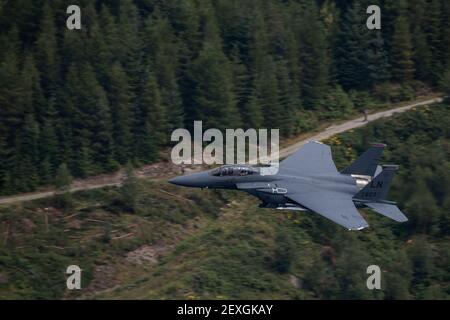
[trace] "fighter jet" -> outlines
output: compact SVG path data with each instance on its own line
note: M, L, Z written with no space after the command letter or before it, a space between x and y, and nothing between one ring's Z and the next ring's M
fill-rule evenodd
M393 201L389 201L385 199L395 172L399 167L395 165L387 165L379 166L378 161L386 145L376 143L348 167L342 171L338 171L333 161L330 146L317 141L310 141L294 153L279 163L278 172L273 175L261 175L261 167L242 165L226 165L210 170L172 178L169 182L173 184L188 187L234 189L244 191L262 200L259 207L289 210L298 210L314 212L350 230L360 230L365 228L369 225L356 209L367 207L385 216L398 222L404 222L408 220Z

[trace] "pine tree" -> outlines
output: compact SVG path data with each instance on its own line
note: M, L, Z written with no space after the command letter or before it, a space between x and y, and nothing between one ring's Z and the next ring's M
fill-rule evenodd
M442 40L441 47L442 59L444 70L448 70L450 67L450 3L447 1L442 1L442 26L441 30L442 34L441 38Z
M98 72L100 80L102 84L107 83L109 70L116 59L115 50L118 46L119 36L118 28L114 17L111 13L107 6L103 3L98 18L98 23L94 23L90 31L89 43L91 47L92 52L94 52L92 59L93 59L93 65Z
M40 174L43 184L49 184L52 177L58 164L62 162L65 159L60 159L61 152L58 139L56 132L55 123L58 119L53 100L50 98L47 109L42 121L39 139L39 150Z
M74 159L73 160L73 169L76 176L81 178L85 178L92 174L93 174L92 159L92 154L90 150L87 145L87 140L81 139L79 143L77 143L77 148L73 152Z
M162 103L171 111L167 114L168 122L168 130L171 131L182 126L183 122L183 114L180 90L177 79L177 69L180 68L179 62L180 56L180 45L168 20L157 16L158 10L153 16L146 19L143 36L145 65L153 70L160 89Z
M342 253L339 256L336 262L336 273L339 285L339 291L336 293L338 298L354 299L359 298L372 298L372 291L367 290L366 281L366 275L359 270L365 270L369 264L369 259L368 255L355 240L351 241L348 239Z
M283 274L289 272L291 268L297 257L296 249L291 235L283 232L279 230L275 238L275 246L276 244L274 255L274 267L276 271Z
M204 123L204 127L210 127L222 129L233 127L238 127L240 123L239 115L237 110L232 79L233 79L231 63L224 54L221 48L221 40L217 30L217 26L213 17L208 17L207 26L205 32L205 41L197 59L192 62L192 66L189 73L189 78L191 86L187 108L188 119L191 123L195 120L203 119Z
M53 11L48 1L44 2L42 17L40 24L40 32L36 44L36 57L37 65L42 75L42 85L46 93L55 92L58 85L59 69L58 53L57 48L56 29Z
M263 127L263 123L264 119L262 112L262 108L259 90L259 83L255 85L257 86L252 89L252 93L250 96L243 109L242 114L243 123L245 124L245 128L259 128ZM257 78L256 82L260 82Z
M18 58L20 53L19 48L15 45L18 40L18 30L14 28L10 33L9 37L11 41L2 53L2 61L0 61L0 133L0 138L9 139L11 134L21 122L24 111L22 107L22 78L20 77L19 64Z
M111 112L106 95L102 87L98 84L96 85L94 93L96 101L96 105L92 113L92 118L96 125L92 129L92 138L91 147L94 159L95 162L99 171L111 171L117 169L118 165L114 158L114 143L112 135L112 119Z
M278 87L278 99L281 109L279 128L282 129L280 133L284 136L289 136L293 134L295 130L295 120L297 116L297 112L299 103L296 93L296 87L289 74L287 61L282 61L282 60L277 63L276 70L278 71L276 72ZM272 128L275 124L272 124Z
M161 146L166 144L168 141L168 137L170 132L167 130L168 126L167 119L167 114L168 112L163 104L160 93L154 74L150 72L148 75L145 88L143 94L143 109L148 109L144 111L145 116L151 127L154 132L154 136L157 141L157 145Z
M427 6L427 12L425 20L425 33L427 38L427 42L431 52L430 79L435 83L437 82L442 72L442 65L443 61L442 57L443 53L440 49L441 49L441 30L442 26L441 13L441 9L440 0L430 0Z
M66 209L72 208L73 202L72 196L70 190L73 179L71 174L66 164L62 163L59 167L56 175L54 180L54 184L56 189L54 200L56 206Z
M426 81L430 79L431 75L432 54L427 42L426 36L421 27L416 25L414 33L414 59L416 71L416 77L422 81Z
M25 57L22 69L22 86L24 91L23 100L23 104L27 106L27 110L35 112L36 120L41 123L45 117L46 112L47 108L47 99L45 98L43 90L41 86L41 76L36 66L34 57L31 53L27 53Z
M49 157L45 157L42 161L39 162L39 173L40 183L43 185L50 185L52 181L52 179L54 175L54 170L51 164Z
M116 31L114 22L107 8L103 5L102 10L100 14L96 14L95 10L90 4L86 11L92 11L90 20L92 20L87 27L87 32L85 43L86 49L82 50L88 54L88 58L98 78L100 83L106 83L108 78L108 71L113 63L114 61L114 38L118 36L111 33Z
M240 86L241 82L236 83L238 102L240 96L244 96L248 95L247 99L244 98L244 104L241 110L242 118L243 122L247 128L259 128L264 126L264 119L263 110L265 107L266 101L264 101L263 92L263 86L264 78L263 74L267 71L265 63L268 58L266 54L267 50L268 42L266 31L266 26L260 9L256 7L254 10L254 16L249 27L248 36L252 41L250 43L248 49L248 71L249 75L248 84L248 93L245 92L241 93L240 90L245 90Z
M431 231L431 227L439 218L439 211L434 198L430 191L422 179L416 186L413 193L405 205L405 210L410 214L410 218L412 226L417 232L427 233ZM424 177L423 170L416 170L417 176L415 177Z
M395 28L393 38L393 47L392 52L393 58L392 62L393 68L393 75L398 81L407 82L412 81L414 74L414 64L412 60L412 50L411 37L408 20L405 16L399 16L396 20L395 24Z
M384 280L382 277L382 281L386 284L385 291L384 299L394 300L395 299L403 299L403 300L411 298L409 288L411 284L412 272L410 263L408 257L404 251L398 251L396 254L396 259L389 263L391 264L385 267L390 271L394 270L397 272L387 272L383 274Z
M72 149L72 159L70 159L70 166L74 169L74 173L78 176L85 176L92 173L115 168L113 157L112 127L111 112L106 95L102 87L98 82L94 72L90 64L86 63L78 70L74 65L70 66L66 81L66 87L65 91L67 95L64 100L64 109L61 111L70 115L70 123L71 131L68 131L63 128L61 134L67 134L68 148Z
M12 170L17 167L14 165L18 151L16 149L18 145L15 137L20 130L23 121L24 109L22 104L23 96L22 78L20 72L18 58L20 53L18 45L19 41L17 28L12 28L8 35L10 42L6 42L4 48L0 54L2 60L0 60L0 163L0 187L4 188L6 192L14 192L14 174Z
M359 1L355 1L343 18L339 30L336 51L336 77L344 89L359 89L367 87L368 83L369 73L367 69L367 53L369 49L368 41L369 37L367 29L365 25L365 20L366 16L364 15L365 9L361 6Z
M369 84L372 86L384 83L390 79L391 75L390 71L391 67L389 63L388 54L386 50L385 43L381 32L374 30L369 36L367 44L368 45L368 49L366 53L367 59L367 68Z
M240 54L238 48L234 47L230 54L230 61L233 71L233 80L236 103L237 108L240 112L244 127L247 128L252 127L250 124L251 119L247 112L246 107L249 102L250 96L252 91L251 88L251 80L249 72L246 66L242 62L240 58Z
M264 63L267 57L268 52L268 48L267 27L264 19L263 14L259 8L255 8L254 17L251 22L249 33L249 37L251 40L248 50L249 52L250 67L249 68L251 73L254 75L260 74L264 69L265 66Z
M22 128L17 134L16 139L17 161L15 165L21 168L19 173L18 181L23 181L22 186L22 191L32 191L40 184L38 168L40 163L39 137L40 131L38 120L39 114L42 119L44 115L45 100L40 85L40 78L31 55L27 55L25 59L21 75L21 84L22 88L21 103L24 113L24 118Z
M167 9L169 10L172 24L181 44L180 52L182 64L190 61L196 56L197 56L202 47L201 20L198 3L190 1L181 1L173 4L169 4ZM189 70L185 69L181 65L181 73L183 74ZM205 5L209 5L206 2Z
M138 110L138 112L135 117L136 121L135 126L136 145L135 156L141 161L146 162L154 160L158 157L159 148L167 143L167 138L169 134L167 116L168 111L163 104L154 74L148 70L142 96Z
M321 101L320 105L323 111L320 115L320 119L335 119L340 117L344 114L348 114L352 112L354 105L348 94L338 85L334 88L329 90L329 92L325 95ZM360 110L362 110L368 107L365 103ZM367 102L367 100L364 101Z
M318 7L313 3L308 1L305 9L304 14L301 18L301 29L299 49L301 53L300 58L301 61L302 75L301 83L302 87L302 94L305 106L313 108L328 89L329 64L328 49L325 36L325 32L323 24L318 17Z
M71 185L73 181L73 178L66 164L64 163L59 166L57 173L55 177L54 184L57 191L62 193L67 192L70 190Z
M408 15L407 4L406 0L384 0L382 8L382 30L385 36L385 39L387 50L390 56L390 60L389 61L391 65L394 63L393 50L395 44L395 40L393 38L395 31L395 25L398 17ZM416 21L420 20L418 17L424 10L421 5L423 0L417 0L410 3L409 8L411 12L412 21Z
M39 185L39 178L37 170L39 155L38 147L39 127L32 112L26 114L20 132L16 138L14 169L12 169L13 175L15 179L14 183L19 191L25 192L34 190Z
M439 85L440 90L448 97L450 96L450 66L441 78Z
M426 284L430 274L434 266L433 251L425 236L417 236L412 239L412 246L408 250L408 255L412 265L413 275L413 285Z
M276 73L276 66L271 56L266 56L264 64L266 67L259 77L258 92L258 104L264 119L263 124L265 128L281 128L284 113L283 107L280 103L280 95Z
M115 158L119 163L124 164L129 160L131 155L132 139L131 133L132 113L131 105L130 88L127 76L120 64L116 63L112 67L109 74L109 84L108 88L109 96L109 101L111 106L113 129L113 135L115 150Z
M69 30L65 26L63 30L63 34L59 63L60 61L60 66L63 71L67 70L70 65L75 65L80 66L85 62L89 61L91 53L89 50L87 39L87 31L91 29L86 27L85 11L83 7L82 16L82 30Z
M119 17L117 26L121 32L122 36L118 38L117 47L118 51L115 52L128 78L129 91L129 96L132 102L136 103L140 78L140 74L142 59L141 55L142 45L139 35L140 20L138 10L133 1L125 0L119 0L119 10L118 15Z
M139 203L140 189L139 182L136 176L134 167L131 163L127 163L124 174L121 188L120 189L120 201L126 210L133 212L137 212Z

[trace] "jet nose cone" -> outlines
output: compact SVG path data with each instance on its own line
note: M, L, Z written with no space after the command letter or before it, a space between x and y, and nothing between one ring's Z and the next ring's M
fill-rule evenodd
M202 188L207 186L208 184L208 176L206 173L200 172L202 173L195 173L183 176L176 177L169 180L168 181L169 183L181 186L190 187L198 187Z
M167 181L170 183L176 185L181 185L181 186L185 185L184 176L181 176L173 178Z

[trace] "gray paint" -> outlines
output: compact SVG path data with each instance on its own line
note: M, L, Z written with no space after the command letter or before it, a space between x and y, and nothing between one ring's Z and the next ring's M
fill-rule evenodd
M356 179L352 174L365 174L370 173L369 179L373 178L384 145L376 145L367 151L343 172L338 172L332 158L331 149L328 145L315 141L311 141L281 162L278 173L270 176L259 174L259 168L242 165L230 165L210 170L169 179L170 183L187 187L235 189L245 191L261 200L260 208L274 208L290 210L307 210L315 212L336 223L350 230L360 230L369 226L355 207L368 207L380 213L397 221L402 222L408 220L393 203L385 200L396 166L385 166L381 172L362 189L358 187Z

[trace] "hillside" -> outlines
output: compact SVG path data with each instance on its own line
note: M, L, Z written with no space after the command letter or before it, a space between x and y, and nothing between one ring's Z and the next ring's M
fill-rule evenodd
M67 166L72 175L79 178L115 171L129 162L139 165L155 162L163 150L170 146L170 136L174 128L191 128L194 120L202 120L205 128L279 128L284 139L308 131L327 121L352 117L365 109L376 110L390 103L414 99L443 83L447 89L450 82L450 7L447 0L376 0L383 13L383 26L381 30L366 29L367 6L374 1L302 0L203 0L181 1L77 0L81 10L82 30L69 30L66 26L68 0L22 0L18 1L0 1L0 195L16 194L52 184L59 167Z
M354 118L350 120L342 120L332 125L333 122L325 122L312 130L282 141L280 151L279 149L280 158L283 158L291 154L309 140L323 140L339 133L358 128L378 119L387 117L407 111L413 108L432 105L443 101L444 99L435 94L410 102L405 102L394 105L389 105L389 108L369 114L366 121L363 117ZM73 180L70 186L70 192L74 192L84 190L89 190L111 186L121 186L125 171L121 169L117 171ZM182 173L182 167L168 162L167 156L167 152L162 161L144 165L136 169L136 175L141 178L152 179L159 179ZM45 186L34 192L25 193L6 196L0 196L0 204L10 204L45 198L53 196L56 190L55 185L51 186ZM201 170L207 168L207 166L201 167L197 165L192 165L184 168L184 170Z
M411 221L401 225L371 212L363 212L371 227L360 232L349 232L315 214L258 209L256 199L230 191L192 190L172 186L163 181L148 181L135 178L130 172L123 188L112 187L75 193L72 197L61 195L53 199L44 199L21 205L0 207L0 298L127 298L149 299L153 298L264 299L272 298L289 299L319 298L324 299L427 299L431 298L448 299L450 295L449 279L450 245L449 238L450 176L449 104L445 103L429 108L422 108L386 119L380 119L366 127L348 132L329 139L337 166L341 168L363 151L371 141L389 144L382 162L402 165L389 198L396 199ZM65 267L77 263L83 270L83 290L68 292L65 288ZM366 289L366 267L377 263L383 271L381 291Z

